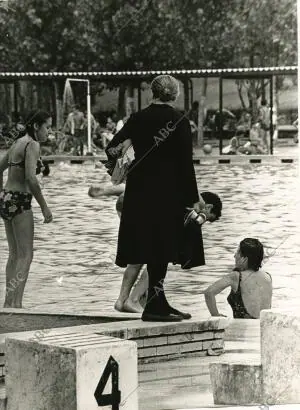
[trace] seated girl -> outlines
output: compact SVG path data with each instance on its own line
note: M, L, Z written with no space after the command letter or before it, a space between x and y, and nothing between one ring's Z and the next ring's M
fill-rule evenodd
M259 123L253 124L250 130L250 137L249 135L250 143L250 149L252 154L264 154L268 153L264 146L263 141L261 137L261 127Z
M230 141L229 145L223 148L222 153L228 155L241 155L242 153L241 147L242 148L240 140L240 137L237 133L235 136L234 135Z
M264 309L270 309L272 298L272 280L270 274L261 269L261 265L264 257L264 251L263 246L258 239L246 238L241 241L238 249L235 254L235 268L231 273L225 276L214 283L205 290L205 299L208 309L212 316L225 316L220 314L216 305L216 300L215 296L230 286L231 290L227 300L232 309L234 318L257 319L260 317L260 311Z
M244 154L249 155L258 155L267 154L267 152L263 145L263 143L262 139L260 135L261 130L260 125L261 124L257 123L252 125L249 135L249 139L244 146L240 147L239 151Z

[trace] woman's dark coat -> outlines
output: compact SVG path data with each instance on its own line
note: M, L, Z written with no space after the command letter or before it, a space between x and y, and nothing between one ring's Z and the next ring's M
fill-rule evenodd
M116 264L122 268L130 264L145 264L151 262L169 262L185 264L187 255L183 255L183 248L187 249L186 232L184 228L184 214L186 205L192 207L199 199L194 168L192 158L192 139L189 121L183 114L166 104L152 104L145 109L132 115L121 130L117 133L107 147L106 152L109 158L109 149L116 146L127 138L131 138L135 154L135 159L131 165L127 176L122 215L120 223ZM204 264L203 246L201 232L201 228L197 247L199 251L197 266Z

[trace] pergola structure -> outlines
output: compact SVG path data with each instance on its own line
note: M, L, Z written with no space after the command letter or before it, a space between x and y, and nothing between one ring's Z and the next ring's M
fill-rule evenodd
M228 79L232 80L243 79L268 79L270 83L269 91L270 95L269 99L270 103L271 118L270 145L271 155L273 152L273 125L272 121L273 105L274 76L285 75L297 75L298 71L297 66L281 67L266 67L244 68L214 69L171 70L135 71L125 71L97 72L93 71L87 72L15 72L4 72L0 73L0 83L8 82L13 83L23 80L53 80L80 79L108 81L113 79L117 81L128 80L132 81L137 85L138 93L138 109L141 110L141 83L158 75L167 74L174 76L179 80L188 80L189 84L190 101L193 101L193 89L192 78L219 78L219 102L220 122L222 125L223 99L223 81ZM222 154L223 138L222 128L220 131L219 146L220 154ZM15 105L17 108L17 95L15 92Z

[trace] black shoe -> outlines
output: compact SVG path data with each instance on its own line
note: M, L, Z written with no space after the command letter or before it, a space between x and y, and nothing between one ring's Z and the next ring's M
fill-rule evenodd
M167 314L163 315L147 313L143 313L141 319L143 320L142 321L161 322L178 322L182 320L184 318L180 315L176 315L172 313Z
M184 319L191 319L192 317L192 315L188 313L182 312L174 308L170 307L170 313L176 315L181 316L183 320Z

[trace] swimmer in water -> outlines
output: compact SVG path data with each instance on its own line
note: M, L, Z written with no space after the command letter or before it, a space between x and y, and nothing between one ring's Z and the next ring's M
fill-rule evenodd
M125 189L125 185L111 185L106 183L102 185L93 185L89 188L88 195L93 198L98 198L104 196L117 196L121 195L124 191Z
M261 310L266 309L271 309L272 299L272 279L269 273L261 269L264 255L264 249L262 244L257 238L246 238L241 241L237 250L234 255L235 261L235 267L233 271L224 276L208 287L204 293L207 307L212 316L225 316L219 312L216 302L216 296L226 288L232 289L227 300L232 309L234 318L243 319L259 319Z

